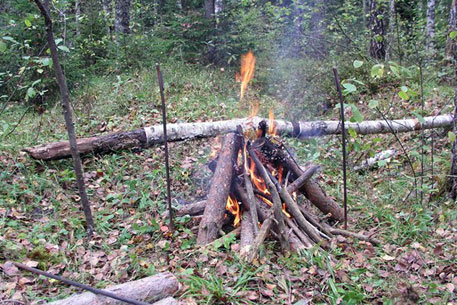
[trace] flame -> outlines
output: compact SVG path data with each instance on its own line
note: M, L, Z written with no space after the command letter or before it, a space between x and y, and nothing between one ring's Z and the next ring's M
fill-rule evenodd
M268 205L271 207L273 207L273 202L272 202L266 198L262 196L257 195L257 197L261 199L263 201ZM289 218L291 218L291 215L287 212L285 203L283 203L282 206L282 211L285 216Z
M259 110L260 106L260 102L258 101L256 101L251 103L249 118L254 118L257 114Z
M237 200L231 196L229 196L227 200L226 207L226 209L230 212L235 216L234 225L234 226L238 226L239 222L240 224L241 217L239 204Z
M271 110L270 108L269 113L269 117L268 130L268 134L275 136L277 135L277 131L275 121L274 122L275 118L272 108Z
M247 87L247 85L252 79L254 75L256 60L256 58L253 53L251 49L248 53L242 55L241 58L241 84L240 101L243 99L245 91Z

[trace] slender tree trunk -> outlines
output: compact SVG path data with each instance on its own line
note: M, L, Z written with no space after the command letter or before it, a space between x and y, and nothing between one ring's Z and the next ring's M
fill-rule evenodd
M115 0L115 9L116 13L115 20L115 32L117 33L126 34L130 33L130 10L131 0Z
M450 178L450 196L455 200L457 197L457 141L454 141L452 148ZM457 134L457 45L454 43L454 54L455 76L456 79L455 82L454 111L453 124L453 130L454 134Z
M448 34L452 32L457 30L457 1L453 0L451 5L450 12L449 23L449 27ZM446 55L449 59L453 57L453 50L455 42L455 40L454 40L447 35L446 48L445 53L446 51Z
M74 167L81 203L85 214L86 220L87 233L89 237L93 234L94 226L90 205L85 188L82 165L76 139L75 130L70 103L69 92L64 74L61 67L59 60L57 47L54 39L52 21L49 12L49 7L46 2L46 6L39 0L34 0L45 20L48 46L49 46L59 88L62 99L62 103L65 120L70 143L71 153L74 163Z
M435 31L435 14L436 0L427 0L427 20L426 27L427 47L428 51L433 52L435 47L434 43Z
M78 37L81 35L80 20L79 20L81 15L81 11L80 4L81 6L80 0L75 0L75 18L76 32L76 36Z
M220 14L223 11L224 7L224 0L215 0L214 3L215 6L214 9L216 15Z
M363 25L366 26L367 26L367 17L366 19L367 11L367 0L362 0L362 15Z
M395 0L390 0L389 7L389 29L387 41L386 56L386 60L390 60L394 57L393 56L395 41L396 18L396 13Z
M204 4L205 12L205 16L207 19L211 19L214 18L215 10L215 0L205 0Z
M376 59L384 60L386 55L385 44L385 35L384 8L383 4L375 0L370 0L369 7L370 16L369 21L369 27L371 32L370 49L370 56Z

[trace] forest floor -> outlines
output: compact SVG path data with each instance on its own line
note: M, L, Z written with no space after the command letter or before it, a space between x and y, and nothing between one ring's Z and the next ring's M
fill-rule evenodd
M71 160L44 162L32 160L20 150L24 147L67 138L61 109L57 103L41 115L34 109L17 106L9 107L0 118L0 265L9 260L25 262L74 280L98 287L129 281L168 270L178 276L183 288L176 297L184 304L295 304L357 304L361 303L380 304L455 304L457 280L457 210L453 201L446 199L443 182L448 171L451 145L445 131L426 132L424 183L418 178L418 197L414 189L413 173L420 175L421 133L401 134L400 138L411 159L410 163L393 135L376 135L350 138L350 166L374 153L394 147L399 153L388 162L381 162L377 168L361 173L348 171L349 230L374 233L383 243L378 246L341 237L334 239L328 252L312 250L297 254L281 254L276 243L268 243L259 260L247 266L236 254L236 241L229 240L218 248L201 251L195 244L194 221L188 217L177 218L178 230L171 234L161 213L165 210L165 175L163 147L139 151L124 151L102 156L88 156L83 159L85 178L96 224L96 235L90 242L85 241L84 218L80 206ZM160 123L159 94L152 69L139 72L91 79L87 84L73 90L72 98L77 119L76 124L79 136L131 129ZM208 121L248 116L250 110L246 102L238 103L238 86L228 71L178 64L164 67L170 122ZM205 197L210 177L207 166L215 139L170 143L173 204L192 202ZM319 179L328 194L342 202L342 184L340 139L335 136L306 141L286 140L303 163L310 161L323 167ZM79 290L55 281L25 273L10 275L0 272L0 300L13 300L35 304L64 297ZM246 100L260 102L260 115L266 116L271 107L279 119L286 118L287 106L255 85L249 89ZM394 102L396 108L388 108L391 118L409 117L417 105L402 102L387 84L375 97L387 104ZM429 89L426 104L429 114L436 114L436 109L449 114L450 90ZM373 96L362 96L359 105L364 118L378 118L366 105ZM317 114L310 119L338 119L338 110L331 109L324 115Z

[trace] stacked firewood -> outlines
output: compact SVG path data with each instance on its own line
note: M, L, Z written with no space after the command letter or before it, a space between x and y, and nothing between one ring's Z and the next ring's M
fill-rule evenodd
M298 193L302 194L324 214L326 219L331 219L337 223L342 221L344 217L343 209L330 197L326 195L313 176L319 170L318 166L310 164L303 168L298 164L280 139L274 135L274 126L269 128L266 121L262 121L254 132L244 131L238 126L237 131L224 136L219 154L209 165L214 173L207 200L186 206L177 211L178 215L197 215L203 213L199 226L197 241L198 245L206 245L217 239L221 234L223 225L230 222L237 227L236 232L240 234L240 253L247 261L252 261L257 257L260 247L268 236L278 240L284 251L304 249L312 247L317 244L323 247L327 247L327 242L335 233L355 237L376 243L376 240L354 233L334 228L323 222L309 209L297 201Z

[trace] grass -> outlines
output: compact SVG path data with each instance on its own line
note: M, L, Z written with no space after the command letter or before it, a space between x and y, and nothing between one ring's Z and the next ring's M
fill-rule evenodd
M259 260L246 266L231 249L237 245L232 241L204 252L195 249L195 220L188 217L178 218L178 231L171 235L161 214L165 209L165 176L162 147L141 151L122 151L102 156L90 156L83 159L86 183L94 214L97 234L91 242L85 241L84 218L80 208L71 160L47 162L33 161L19 151L24 147L67 138L60 107L56 102L41 116L29 110L14 132L9 134L25 111L23 105L10 106L0 120L0 260L36 261L41 269L53 268L64 276L99 287L143 277L167 270L177 274L184 288L178 297L189 304L289 304L302 300L312 300L314 304L409 303L418 295L419 302L426 304L431 300L439 303L454 302L456 297L450 285L456 285L453 275L456 271L455 227L457 220L456 205L440 193L440 175L448 171L450 143L445 135L434 136L434 173L431 172L431 148L427 152L423 202L414 196L412 173L403 153L376 169L362 173L348 172L350 230L375 233L383 242L378 248L361 242L338 238L332 242L327 252L313 250L298 254L282 255L275 244L268 243ZM78 136L84 136L105 132L131 129L160 123L159 95L153 68L139 71L90 78L73 92L72 99L76 115ZM169 121L173 122L204 121L243 117L249 114L247 102L237 103L238 85L233 80L231 71L173 63L162 67L166 83ZM170 144L173 203L197 200L205 196L206 166L213 139ZM323 171L319 179L326 192L340 201L342 197L342 183L340 142L336 136L302 141L290 139L286 141L301 161L321 164ZM13 298L18 291L24 300L55 300L75 291L71 288L39 278L24 286L0 287L2 298ZM279 118L290 118L300 113L307 113L302 103L290 104L280 99L259 80L248 92L247 101L260 102L260 115L266 115L272 107ZM350 164L389 147L400 148L391 135L351 137ZM411 106L417 106L418 100L403 104L389 86L375 93L383 108L395 101L395 117L410 116ZM446 109L450 91L443 83L441 91L428 87L429 111L442 108ZM401 139L410 152L417 173L421 140L418 134L403 134ZM373 96L363 92L360 107L365 118L375 118L376 114L365 106ZM314 114L314 119L337 119L338 111L331 109L324 115ZM2 273L2 280L11 283L14 279Z

